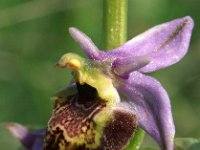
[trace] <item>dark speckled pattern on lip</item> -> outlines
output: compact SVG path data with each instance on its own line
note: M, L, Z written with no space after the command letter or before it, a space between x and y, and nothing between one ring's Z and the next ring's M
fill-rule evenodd
M95 131L96 125L94 121L92 120L95 114L99 112L104 107L106 107L106 103L99 98L96 94L96 90L95 92L94 89L87 85L81 85L77 84L77 85L79 92L75 95L70 97L66 100L61 102L57 101L58 104L55 104L55 108L54 108L52 116L49 121L48 126L47 135L45 139L44 150L50 149L53 147L57 147L55 148L59 149L59 144L62 144L67 149L76 149L81 146L83 148L85 144L88 145L95 145ZM76 146L76 144L72 144L65 138L68 138L73 141L79 142L83 142L85 143L79 145L80 146ZM81 141L77 141L77 139L79 140Z
M102 108L106 107L106 103L102 100L95 94L94 89L86 85L78 85L79 93L73 96L68 98L69 99L61 102L57 101L51 118L48 125L47 133L46 137L44 141L43 150L61 150L64 146L64 150L122 150L129 140L134 134L134 132L137 126L137 122L136 115L126 110L121 109L117 109L113 110L112 116L110 118L105 124L103 129L103 133L100 137L100 143L96 148L91 148L91 145L95 145L95 139L96 133L95 131L98 125L93 121L93 117L100 112ZM78 138L85 142L82 144L78 144L75 139ZM68 141L67 138L73 139L71 140L77 144L72 144L72 142Z

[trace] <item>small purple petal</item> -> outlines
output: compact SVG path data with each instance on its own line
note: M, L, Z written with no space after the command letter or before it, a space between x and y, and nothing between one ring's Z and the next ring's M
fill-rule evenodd
M133 57L146 55L151 57L151 63L150 63L141 69L140 68L140 72L151 72L161 68L164 68L173 64L177 62L186 54L189 44L192 30L194 25L193 21L191 17L187 16L182 18L171 21L154 27L132 39L121 46L105 53L102 53L100 59L112 58L132 56Z
M129 73L137 70L145 66L151 62L150 57L146 56L139 56L137 57L136 57L132 58L134 57L121 58L117 58L113 61L112 66L114 73L123 78L127 79L129 75Z
M125 103L132 109L136 112L139 123L139 127L143 128L143 129L155 139L163 150L173 150L173 142L175 131L171 110L171 107L168 95L160 83L155 79L142 74L138 72L133 72L132 74L131 72L129 79L124 82L121 82L121 84L118 89L120 95L124 95L121 97L125 97L123 102L121 103Z
M77 29L73 27L72 27L68 29L70 30L69 31L74 40L78 43L79 43L80 46L85 52L88 56L89 58L94 60L99 58L99 54L100 52L96 46L88 36L82 32Z
M6 127L11 133L14 137L18 139L27 150L42 150L43 139L46 133L46 129L41 129L36 131L30 132L29 132L27 128L17 123L10 123L6 125Z

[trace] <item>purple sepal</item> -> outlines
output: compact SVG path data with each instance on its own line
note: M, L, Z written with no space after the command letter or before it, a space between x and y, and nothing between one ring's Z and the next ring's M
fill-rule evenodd
M119 93L123 96L122 102L126 104L125 106L128 106L130 110L132 110L137 113L136 114L138 119L139 127L143 128L145 131L155 139L163 150L173 150L173 142L174 138L175 130L174 124L171 111L171 107L169 98L165 90L159 82L155 79L151 77L142 74L138 72L133 72L132 74L131 72L129 79L123 82L119 82L121 83L118 89Z
M43 139L46 133L46 129L42 129L34 131L28 131L28 129L20 124L16 123L10 123L6 125L6 127L16 139L20 140L20 141L24 147L28 150L42 150Z
M158 25L152 28L130 40L121 46L107 52L99 51L90 38L76 28L70 28L70 32L72 36L80 45L86 53L90 59L97 60L115 59L120 57L126 59L127 57L148 56L151 58L151 62L147 65L139 70L141 72L150 72L154 71L158 69L167 67L177 62L186 54L190 41L192 31L194 24L192 18L188 16Z

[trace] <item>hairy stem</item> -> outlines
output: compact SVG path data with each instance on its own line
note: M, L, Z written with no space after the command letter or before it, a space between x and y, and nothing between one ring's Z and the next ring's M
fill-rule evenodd
M104 21L104 45L106 49L111 49L119 46L125 42L126 41L127 33L127 0L104 0L104 13L103 17Z

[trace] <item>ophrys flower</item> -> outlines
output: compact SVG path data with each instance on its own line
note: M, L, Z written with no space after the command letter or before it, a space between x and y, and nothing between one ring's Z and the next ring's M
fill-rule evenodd
M60 60L57 65L61 67L66 67L73 70L73 81L67 88L59 92L55 96L55 106L50 120L48 125L47 134L44 144L44 149L69 149L76 150L81 149L108 150L119 150L123 149L134 134L136 126L143 129L157 141L161 149L166 150L172 150L175 131L169 98L165 90L157 80L144 74L164 68L176 63L186 54L189 44L194 21L189 17L184 17L156 26L142 34L132 39L121 46L109 51L100 51L91 40L90 38L76 28L69 29L71 35L80 45L87 55L88 59L83 58L73 53L65 54Z

